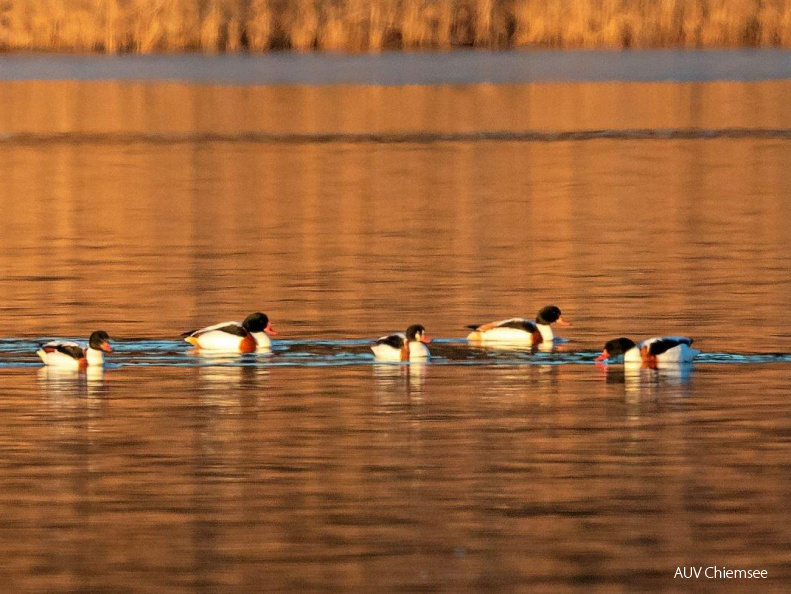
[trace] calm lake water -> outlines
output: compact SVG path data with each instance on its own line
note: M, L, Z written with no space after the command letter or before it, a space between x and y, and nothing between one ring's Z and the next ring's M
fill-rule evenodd
M681 589L677 566L766 569L770 578L756 585L785 590L791 577L791 474L791 403L788 386L791 369L791 80L602 82L377 86L359 85L261 86L149 80L7 80L0 83L0 429L0 583L6 591L517 590ZM565 339L554 353L487 351L466 346L464 325L535 313L545 304L557 304L573 325L557 332ZM177 338L185 330L258 311L266 311L281 334L271 355L206 359ZM595 367L592 360L609 338L690 334L704 353L693 368L635 372ZM103 373L59 374L41 368L33 352L41 339L52 336L84 338L97 327L109 331L117 347ZM432 363L423 366L375 365L368 349L370 339L421 322L435 339ZM756 588L755 580L701 580L686 587Z

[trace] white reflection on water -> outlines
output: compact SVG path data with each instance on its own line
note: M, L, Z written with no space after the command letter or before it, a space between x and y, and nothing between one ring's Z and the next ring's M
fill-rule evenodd
M198 375L202 382L202 387L208 391L215 391L219 390L226 393L235 388L246 386L257 386L261 380L265 380L269 375L269 367L255 365L256 358L262 356L267 357L271 355L271 351L252 354L242 354L233 352L211 351L193 349L186 352L189 356L199 362Z
M497 342L493 342L477 340L468 340L469 346L486 351L498 352L502 353L507 352L528 353L526 354L534 353L538 351L550 353L560 349L554 342L543 342L536 346L529 346L517 343Z
M187 355L195 358L201 362L208 365L227 364L231 364L238 363L244 360L245 355L254 355L260 357L269 357L273 355L272 351L267 349L259 350L252 354L243 354L237 351L228 351L216 350L216 351L194 348L186 351Z
M39 384L49 395L66 396L87 396L92 397L105 395L107 391L104 366L90 366L85 370L64 369L48 366L44 366L37 372Z
M482 388L480 396L484 401L489 400L494 402L509 401L529 401L539 403L555 398L561 371L560 366L535 364L527 365L511 365L499 366L478 371L476 382Z
M201 393L207 395L214 399L219 395L235 403L239 397L239 391L249 389L257 390L264 389L270 373L270 368L250 365L229 364L243 362L242 356L228 356L224 357L212 358L213 365L203 365L197 368L197 373L200 380Z
M690 396L690 382L693 375L694 363L663 363L656 367L648 367L639 363L627 363L620 365L599 365L605 376L608 384L624 384L627 401L638 401L648 396Z
M384 404L401 401L405 397L409 399L415 398L418 403L422 399L425 380L427 376L429 364L422 362L412 362L408 364L376 363L373 366L377 401Z

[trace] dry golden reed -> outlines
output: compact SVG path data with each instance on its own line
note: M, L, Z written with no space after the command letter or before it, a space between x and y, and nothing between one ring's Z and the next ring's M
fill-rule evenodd
M503 48L753 47L791 47L791 0L1 0L0 5L0 50L21 50L121 52L238 51L262 52L277 49L366 52L390 49L446 49L460 47Z

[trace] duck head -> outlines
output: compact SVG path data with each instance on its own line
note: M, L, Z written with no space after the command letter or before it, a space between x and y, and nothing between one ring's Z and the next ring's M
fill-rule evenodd
M430 343L431 339L427 335L424 326L420 325L411 325L406 332L406 336L408 341L415 341L425 343Z
M542 308L538 313L536 317L536 324L549 325L556 323L560 326L570 326L570 323L563 320L560 309L557 306L549 305Z
M255 333L264 332L270 336L274 336L278 334L272 327L271 323L267 315L259 312L257 312L250 315L243 321L242 326L244 329L251 333Z
M107 332L99 330L92 333L89 338L89 348L108 352L113 351L109 342L110 338Z
M622 355L637 345L631 339L623 337L620 337L609 341L605 344L602 353L594 361L605 361L610 358L614 358Z

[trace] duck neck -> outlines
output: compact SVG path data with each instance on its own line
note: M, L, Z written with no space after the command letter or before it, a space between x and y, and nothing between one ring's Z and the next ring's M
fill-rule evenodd
M539 323L535 325L541 334L544 343L552 343L554 340L554 334L552 329L550 325L546 324L541 324Z
M89 365L102 365L104 361L104 356L101 350L90 347L86 349L86 358Z
M267 334L263 332L254 332L251 333L253 337L256 341L258 349L269 349L271 346L271 340Z

